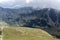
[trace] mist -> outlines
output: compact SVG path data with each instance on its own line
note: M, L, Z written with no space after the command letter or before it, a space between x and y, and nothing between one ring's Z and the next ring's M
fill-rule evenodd
M1 3L1 0L0 1L0 5L1 7L12 8L17 7L21 7L25 6L23 7L28 6L34 7L45 8L50 8L59 9L60 11L60 0L30 0L32 1L28 0L3 0Z

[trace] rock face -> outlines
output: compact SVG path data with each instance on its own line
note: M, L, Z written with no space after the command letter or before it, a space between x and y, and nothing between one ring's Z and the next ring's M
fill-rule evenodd
M0 27L0 40L2 40L2 32Z
M0 36L1 34L1 27L0 29Z
M0 6L0 20L2 20L6 22L6 23L10 25L21 26L29 27L34 28L40 28L44 30L45 30L51 34L55 36L59 36L60 38L60 10L57 10L52 8L48 8L40 9L40 10L29 7L19 8L20 9L15 9L1 8Z

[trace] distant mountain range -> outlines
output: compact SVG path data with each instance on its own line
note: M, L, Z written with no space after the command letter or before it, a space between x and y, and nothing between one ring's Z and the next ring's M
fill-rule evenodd
M4 21L10 25L20 26L25 27L37 28L41 28L41 29L45 30L51 34L59 38L60 38L60 10L58 10L51 8L47 8L39 9L35 9L31 7L25 7L17 9L13 9L5 8L0 7L0 20Z

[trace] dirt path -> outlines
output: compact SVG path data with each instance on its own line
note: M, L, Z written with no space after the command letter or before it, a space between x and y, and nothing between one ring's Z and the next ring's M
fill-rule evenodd
M0 35L0 40L2 40L2 35Z
M3 35L2 37L3 33L3 27L0 27L0 40L2 40L2 39Z

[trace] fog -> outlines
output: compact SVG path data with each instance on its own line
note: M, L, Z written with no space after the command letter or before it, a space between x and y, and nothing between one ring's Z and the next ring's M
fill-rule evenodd
M0 0L0 6L3 7L11 7L9 8L20 7L29 6L33 7L46 8L51 8L60 9L60 0Z

